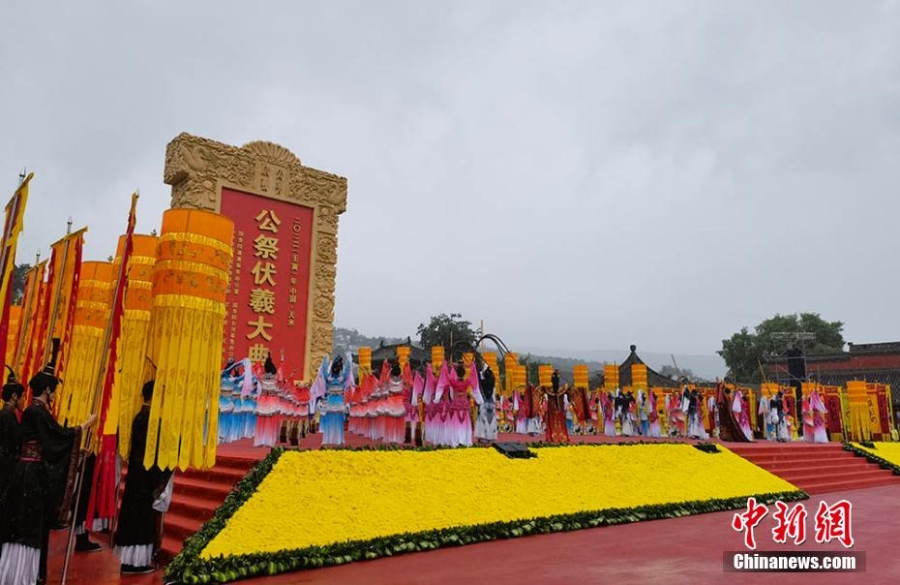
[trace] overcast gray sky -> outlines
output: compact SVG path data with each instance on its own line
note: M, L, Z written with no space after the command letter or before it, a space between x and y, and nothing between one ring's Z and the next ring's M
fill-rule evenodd
M140 187L139 231L157 227L170 195L161 177L166 144L182 130L237 145L261 138L290 148L305 164L348 177L350 202L340 225L336 323L372 335L414 335L417 324L440 312L460 312L511 345L575 350L638 347L665 353L712 354L731 333L777 313L812 311L845 323L848 342L900 340L897 215L900 205L900 2L634 2L222 2L13 2L4 3L0 34L0 185L10 195L22 165L36 172L18 259L27 262L63 233L68 215L89 228L86 259L106 259L124 227L130 191Z

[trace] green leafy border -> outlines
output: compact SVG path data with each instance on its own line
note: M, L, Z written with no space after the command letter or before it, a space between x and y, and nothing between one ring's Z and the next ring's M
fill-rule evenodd
M568 531L642 521L670 518L742 508L753 494L739 497L580 512L546 517L401 534L367 540L353 541L276 552L234 555L206 560L200 558L200 554L240 507L250 499L286 450L277 447L257 464L235 487L223 503L197 533L187 539L181 552L166 568L165 576L167 583L223 583L251 577L267 576L407 553L529 535ZM754 495L758 501L769 504L779 500L786 502L810 498L804 490ZM334 450L379 451L402 450L387 447L340 448ZM647 443L598 443L591 446L651 444ZM420 447L405 450L432 451L440 448ZM552 445L540 444L544 448Z
M870 452L855 446L851 442L847 442L843 443L843 449L851 452L858 456L864 457L871 462L879 465L883 469L891 470L896 475L900 475L900 466L894 463L884 459Z

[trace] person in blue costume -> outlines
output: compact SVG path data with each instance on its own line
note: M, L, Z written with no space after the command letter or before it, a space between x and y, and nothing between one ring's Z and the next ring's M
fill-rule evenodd
M344 360L342 356L337 356L332 363L330 368L326 369L327 361L323 361L323 365L319 375L324 385L324 412L321 418L322 445L344 445L344 425L345 417L344 394L351 384L351 359Z
M230 442L229 436L232 422L234 415L234 402L233 398L234 382L232 377L232 373L236 365L235 359L231 357L221 375L219 406L218 439L218 443L225 443Z

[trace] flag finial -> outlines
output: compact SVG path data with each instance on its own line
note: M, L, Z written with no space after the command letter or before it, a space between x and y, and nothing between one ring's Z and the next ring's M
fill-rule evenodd
M73 218L70 216L67 221L67 229L66 234L69 235L71 234L71 231L73 223Z
M23 167L23 168L19 175L19 186L21 186L24 182L27 175L26 171L26 167Z

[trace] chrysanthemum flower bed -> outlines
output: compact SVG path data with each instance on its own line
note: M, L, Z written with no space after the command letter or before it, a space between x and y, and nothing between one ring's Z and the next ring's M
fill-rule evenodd
M183 552L167 569L167 577L189 582L221 582L260 574L264 575L483 541L740 508L750 495L765 501L802 499L808 496L794 486L726 450L705 452L686 444L653 443L533 448L537 458L509 459L493 449L399 450L364 451L334 450L274 453L260 464L263 469L254 470L204 528L188 541Z
M900 475L900 443L894 442L866 442L864 443L847 443L844 447L858 455L866 458L872 462L878 464L883 468L892 470L895 474Z

